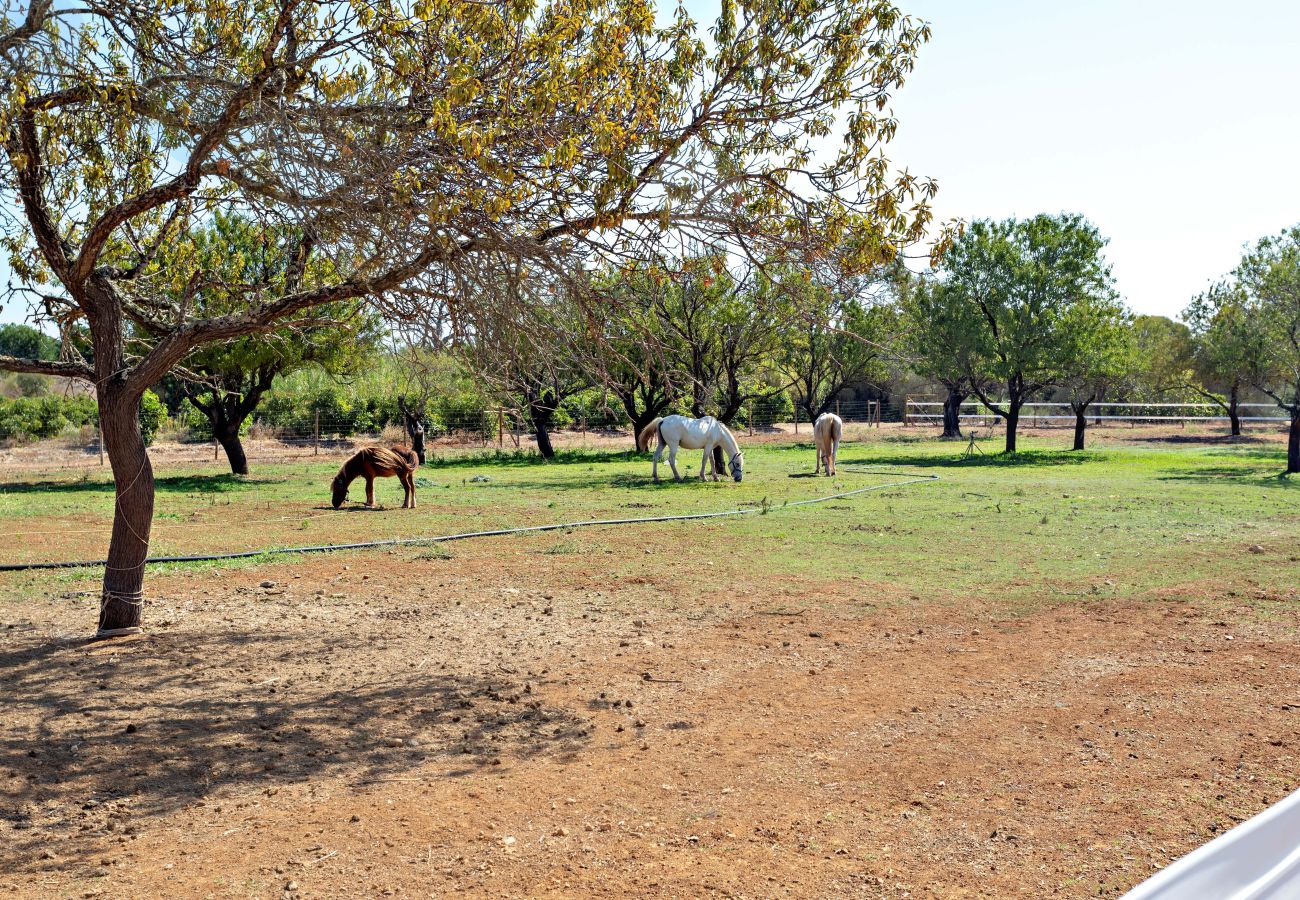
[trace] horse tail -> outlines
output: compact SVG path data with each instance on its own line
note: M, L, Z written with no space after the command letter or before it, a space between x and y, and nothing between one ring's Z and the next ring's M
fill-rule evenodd
M646 452L649 448L649 443L652 437L659 435L659 429L663 421L663 417L656 417L643 428L639 434L637 440L637 446L638 452Z
M832 421L832 438L835 442L841 440L842 435L843 423L840 417L836 416Z
M415 470L419 465L419 457L417 452L412 449L393 447L392 451L403 459L406 469Z

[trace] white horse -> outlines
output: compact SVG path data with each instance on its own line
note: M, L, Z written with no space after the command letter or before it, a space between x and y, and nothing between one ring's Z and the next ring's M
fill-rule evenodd
M836 472L836 459L843 428L842 418L832 413L823 413L816 420L813 427L817 458L817 463L814 474L818 474L824 464L827 476L834 476Z
M658 441L653 460L653 477L658 482L657 467L665 447L669 448L669 463L676 481L682 480L675 463L679 448L704 451L701 463L700 477L703 481L706 463L710 468L713 480L718 481L718 473L713 451L715 447L721 447L729 456L729 465L734 481L741 482L743 475L743 456L733 435L727 427L710 415L695 420L678 414L652 420L638 435L638 450L643 452L648 449L651 438L657 435Z

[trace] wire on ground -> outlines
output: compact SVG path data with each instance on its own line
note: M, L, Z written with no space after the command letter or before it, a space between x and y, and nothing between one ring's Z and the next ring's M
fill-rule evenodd
M146 564L159 564L234 560L267 556L434 544L462 540L594 527L696 520L763 514L774 511L818 504L870 492L940 479L939 475L915 475L907 479L864 487L819 497L769 506L747 507L713 512L613 519L597 519L413 538L400 538L352 543L279 548L214 554L158 557L146 559ZM0 564L0 572L13 572L30 570L103 567L107 561L65 561L6 564ZM839 465L839 470L853 474L876 475L901 474L893 470L867 469Z

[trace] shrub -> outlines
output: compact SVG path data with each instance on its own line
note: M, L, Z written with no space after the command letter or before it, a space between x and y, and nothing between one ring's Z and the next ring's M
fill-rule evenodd
M165 406L157 395L152 390L146 390L141 399L139 418L141 432L146 446L151 445L167 418L167 412Z

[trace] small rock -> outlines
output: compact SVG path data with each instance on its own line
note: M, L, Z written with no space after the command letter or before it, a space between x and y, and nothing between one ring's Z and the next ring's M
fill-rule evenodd
M133 734L138 731L138 727L133 723L129 723L125 728L125 733L129 734Z
M1261 554L1266 552L1264 547L1257 544L1253 544L1247 548L1250 553L1255 554Z
M350 818L350 822L357 823L361 821L360 815L354 814Z
M284 890L291 892L299 891L299 884L295 881L290 881L286 883Z
M564 827L558 827L552 831L552 836L561 837L565 837L569 835L569 830Z
M264 588L272 588L276 586L276 582L269 580L265 580L259 583L259 587Z

